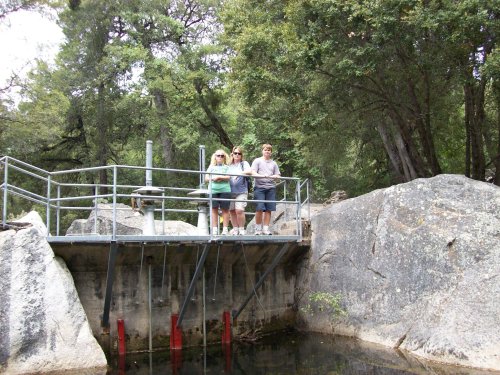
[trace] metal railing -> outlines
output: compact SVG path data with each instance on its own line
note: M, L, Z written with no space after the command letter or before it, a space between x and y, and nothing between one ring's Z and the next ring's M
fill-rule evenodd
M2 193L2 222L4 229L8 224L9 212L12 216L20 213L19 205L40 211L45 218L48 239L63 241L74 241L73 236L61 235L63 228L62 219L82 218L81 211L93 211L94 225L93 233L84 235L87 241L93 238L104 239L103 235L98 233L97 220L99 210L112 210L112 231L106 238L114 242L121 238L117 234L117 212L122 209L118 203L129 203L138 198L134 190L144 187L129 182L144 181L143 176L138 176L137 172L154 174L154 181L163 181L154 185L162 191L161 195L141 195L140 199L155 201L154 218L161 221L163 230L161 234L155 235L155 240L165 238L165 224L168 215L182 216L186 222L195 223L200 208L190 208L191 204L200 205L208 205L209 220L211 224L212 193L208 190L206 195L197 197L187 195L199 189L198 183L207 172L203 171L121 165L115 165L50 172L8 156L0 157L0 171L4 177L0 186ZM296 225L295 234L287 235L285 240L302 240L302 218L309 219L310 191L310 181L292 177L281 177L277 187L277 204L282 205L286 221L295 221ZM98 180L103 170L111 183L84 182ZM141 240L145 236L120 236L126 240ZM169 186L161 182L174 180L177 186ZM278 236L267 236L266 240L280 239ZM99 204L103 202L109 203L107 209ZM208 240L214 239L215 234L208 234ZM249 205L260 201L248 199ZM207 240L207 236L197 236L201 239ZM217 199L222 200L237 201L234 199ZM249 211L245 215L253 215ZM30 201L34 206L28 206Z

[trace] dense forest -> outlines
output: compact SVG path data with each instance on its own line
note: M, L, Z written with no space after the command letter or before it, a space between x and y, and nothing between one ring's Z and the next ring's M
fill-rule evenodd
M315 199L320 202L334 190L346 190L350 197L417 178L453 173L500 184L500 55L497 40L500 29L500 0L74 0L62 1L6 0L0 6L0 22L12 11L55 8L65 39L53 65L40 60L26 78L14 76L0 88L0 155L9 155L50 171L113 164L144 165L144 141L154 139L155 166L197 170L198 145L205 144L208 153L241 144L249 160L260 155L260 144L271 143L283 175L312 179ZM108 176L104 173L95 177L105 184Z

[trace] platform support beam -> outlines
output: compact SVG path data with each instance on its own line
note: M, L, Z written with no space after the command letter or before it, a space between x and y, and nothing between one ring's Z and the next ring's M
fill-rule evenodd
M200 273L204 266L205 261L211 244L205 244L203 249L202 254L198 262L192 279L190 284L186 295L180 311L176 326L180 327L188 304L194 291L195 286Z
M264 273L254 286L251 291L238 310L233 310L233 320L237 319L237 318L248 303L251 299L256 293L257 289L261 286L269 274L277 265L282 257L286 252L288 250L289 244L285 243L280 250Z
M112 241L110 245L110 250L108 260L108 267L106 281L106 286L103 315L101 323L101 327L105 329L109 329L110 324L109 323L110 303L111 305L112 290L114 278L116 259L118 249L118 245L116 241Z

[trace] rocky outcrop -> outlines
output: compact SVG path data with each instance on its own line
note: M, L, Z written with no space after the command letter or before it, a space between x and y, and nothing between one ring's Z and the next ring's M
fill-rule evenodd
M458 365L500 370L500 230L500 187L454 175L442 175L429 179L420 179L333 204L319 212L312 220L312 248L298 279L297 298L300 312L315 305L307 298L314 292L324 292L331 296L339 294L341 306L348 314L334 316L328 307L302 315L306 327L311 330L351 336L405 350L428 359Z
M0 232L0 372L11 374L33 373L88 368L102 369L102 374L106 373L107 362L104 353L93 336L84 311L80 302L70 273L62 259L56 257L45 238L46 229L38 213L32 212L19 221L33 224L21 226L11 225L13 229Z
M113 231L113 208L111 204L99 204L97 210L93 210L87 219L83 219L75 220L67 230L66 235L84 235L88 234L111 235ZM139 211L135 211L129 206L118 203L116 206L116 235L142 235L142 230L144 221L144 217ZM185 222L172 220L166 220L163 222L159 220L155 220L155 230L157 235L201 235L201 231L197 227Z

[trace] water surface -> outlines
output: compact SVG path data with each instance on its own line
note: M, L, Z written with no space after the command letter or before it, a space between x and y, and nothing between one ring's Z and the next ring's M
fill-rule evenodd
M348 338L328 336L317 334L291 332L265 337L254 343L233 342L231 346L211 345L206 348L190 348L179 351L170 351L136 354L129 354L124 358L112 357L109 364L113 367L107 375L190 374L212 374L257 375L261 374L274 375L307 375L311 374L340 375L368 374L373 375L431 374L456 375L498 375L500 372L492 372L442 365L423 361L402 352Z

